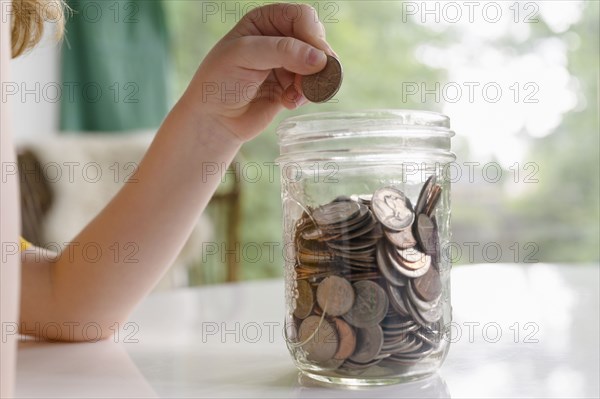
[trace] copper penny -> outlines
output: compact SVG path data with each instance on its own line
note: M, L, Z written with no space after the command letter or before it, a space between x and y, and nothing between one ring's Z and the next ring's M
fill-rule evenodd
M316 103L326 102L332 98L338 91L342 83L343 77L343 71L341 63L334 57L327 54L327 62L325 67L320 72L302 77L302 90L305 97L310 101Z
M328 276L319 285L317 289L317 301L321 309L325 310L326 314L333 316L339 316L348 312L352 307L354 303L355 297L354 291L351 284L344 278L337 276Z
M356 334L353 328L346 322L339 318L335 318L334 321L337 329L339 340L339 345L338 350L334 356L334 359L339 360L344 360L351 356L354 352L356 348Z
M430 302L434 301L440 297L442 290L442 286L440 276L438 272L435 268L430 267L428 271L422 276L413 280L412 284L415 294L421 299L425 301Z
M319 363L327 361L333 358L337 351L338 347L339 339L337 331L330 322L318 316L313 315L305 319L301 324L299 328L298 335L299 340L302 344L302 347L306 353L307 360Z
M298 296L296 299L296 307L294 311L294 316L300 319L304 319L308 317L311 313L313 309L314 305L314 295L313 290L311 286L307 281L303 280L298 280L297 285Z

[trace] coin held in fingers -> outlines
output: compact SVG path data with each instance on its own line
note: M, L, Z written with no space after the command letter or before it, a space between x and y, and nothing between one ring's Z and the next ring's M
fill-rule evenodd
M320 103L325 102L333 98L338 91L341 85L343 77L343 72L341 64L334 56L327 55L327 62L325 68L319 72L311 75L303 76L301 85L304 96L310 101L316 103Z

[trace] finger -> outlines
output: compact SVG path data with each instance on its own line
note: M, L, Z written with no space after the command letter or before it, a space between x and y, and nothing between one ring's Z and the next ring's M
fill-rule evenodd
M239 38L233 42L229 50L233 59L234 65L251 70L257 70L261 71L278 68L283 68L287 70L298 74L305 75L316 73L320 71L325 67L327 60L325 53L322 51L297 39L289 37L245 36Z
M278 83L282 88L287 88L291 83L292 85L295 81L295 77L299 75L296 74L288 71L282 68L278 68L273 71L273 74L275 78Z
M253 35L276 36L287 36L296 38L312 45L334 56L334 52L326 41L325 28L318 17L317 11L312 7L306 4L288 3L280 3L257 8L251 11L242 18L234 30L239 36Z
M291 110L297 108L302 105L308 102L308 101L304 96L301 91L296 88L292 83L291 85L287 87L285 91L282 93L281 102L284 107Z

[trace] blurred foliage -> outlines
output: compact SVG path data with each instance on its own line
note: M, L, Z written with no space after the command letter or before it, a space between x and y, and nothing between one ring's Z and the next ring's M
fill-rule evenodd
M539 184L518 198L503 197L501 187L478 200L472 197L478 191L462 193L453 188L453 217L454 241L462 242L470 237L483 238L509 246L517 240L520 244L535 242L540 246L535 259L548 262L599 261L599 212L598 73L598 2L588 2L582 20L569 31L580 35L581 45L569 53L569 72L578 79L581 88L580 103L575 111L567 115L556 131L544 138L536 139L529 157L540 165ZM320 105L309 104L300 110L281 114L263 134L243 147L238 159L242 167L248 163L262 164L262 178L255 182L242 181L241 245L252 242L261 245L264 250L259 262L241 261L242 278L249 279L280 276L284 267L279 245L274 261L270 260L267 247L261 243L281 242L281 216L279 175L270 180L268 163L277 159L278 149L275 128L282 119L293 115L332 110L350 110L370 108L403 108L441 110L443 103L422 104L415 95L403 102L401 84L406 81L443 82L447 73L445 69L435 69L424 65L415 57L417 46L426 43L441 46L456 45L460 38L453 30L445 30L443 34L412 21L400 21L402 3L398 1L309 2L317 9L327 31L327 39L342 60L344 71L344 84L335 99L329 103ZM213 5L223 7L225 2L206 2L191 0L170 0L165 2L172 33L177 97L182 93L202 59L212 47L239 19L245 2L226 2L234 14L211 14ZM542 22L532 28L532 39L553 36L561 37L569 33L555 34ZM453 148L462 160L469 160L469 145L458 136ZM518 52L525 53L531 50L529 41L508 44ZM198 267L220 267L216 258L211 266L205 264ZM462 258L457 263L482 260ZM512 261L509 254L501 260ZM252 1L254 5L268 2ZM472 201L480 201L475 208Z

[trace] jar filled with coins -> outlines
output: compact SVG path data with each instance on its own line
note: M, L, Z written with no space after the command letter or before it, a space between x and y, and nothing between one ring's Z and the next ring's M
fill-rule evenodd
M443 253L450 239L450 166L456 157L450 150L452 133L447 116L430 112L394 110L374 110L354 113L323 113L290 118L281 123L278 132L281 155L278 160L281 172L285 260L286 299L285 332L287 345L299 370L313 379L345 385L375 385L396 383L421 378L436 372L449 350L451 313L450 292L450 258Z

